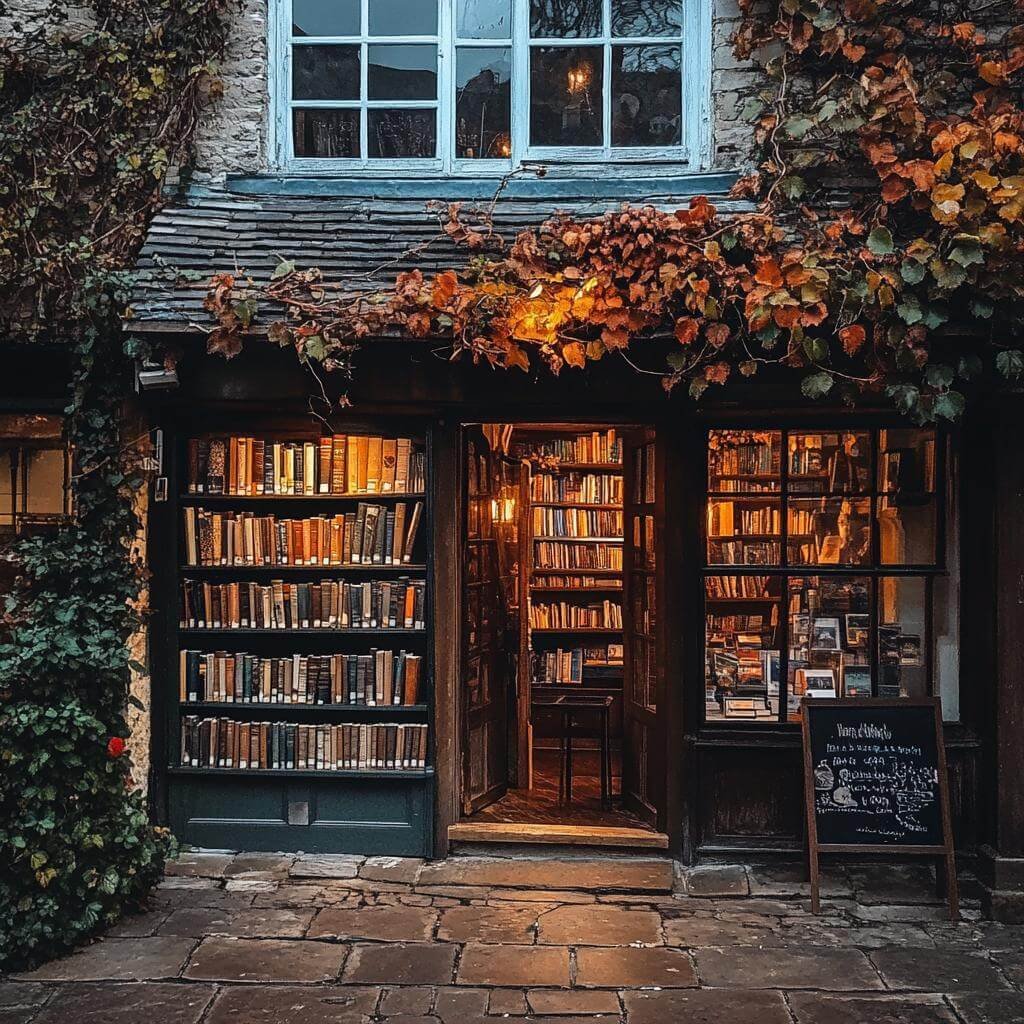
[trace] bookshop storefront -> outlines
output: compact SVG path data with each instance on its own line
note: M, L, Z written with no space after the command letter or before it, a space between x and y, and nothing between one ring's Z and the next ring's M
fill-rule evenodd
M186 354L178 389L147 400L153 424L164 431L166 491L151 503L149 542L154 575L151 650L154 676L153 791L157 812L185 842L208 847L442 856L463 843L565 841L661 850L684 860L798 855L804 844L799 703L814 696L942 697L957 850L1005 879L1017 852L1021 800L1008 770L1020 751L1013 674L1019 661L1018 528L1003 514L1024 470L996 439L1016 421L1012 403L982 409L956 431L914 426L884 410L785 406L756 396L727 408L701 407L607 367L552 380L449 364L407 345L382 342L361 354L348 408L310 410L310 380L286 353L255 343L231 364Z

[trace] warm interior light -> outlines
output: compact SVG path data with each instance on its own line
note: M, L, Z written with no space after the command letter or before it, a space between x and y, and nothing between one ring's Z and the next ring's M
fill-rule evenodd
M514 522L515 518L516 505L516 501L514 497L504 495L492 499L491 504L491 513L492 521L497 524L506 524Z
M501 134L495 141L495 146L499 155L502 157L507 158L511 156L511 145L509 136L506 134Z
M568 70L568 90L571 95L577 95L586 91L590 83L592 75L592 70L591 65L587 62L583 62L578 65Z

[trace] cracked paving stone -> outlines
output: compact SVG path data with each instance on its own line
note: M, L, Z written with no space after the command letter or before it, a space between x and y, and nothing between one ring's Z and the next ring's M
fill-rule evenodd
M504 987L553 986L569 987L569 951L565 947L468 944L464 950L458 972L458 984Z
M629 1024L665 1024L669 1022L685 1022L689 1024L791 1024L791 1018L782 994L778 992L735 992L705 989L701 990L645 991L622 993Z
M346 964L343 979L346 983L415 985L450 984L457 947L449 944L395 943L390 945L354 944Z
M753 927L742 924L710 918L672 918L664 921L663 929L666 945L690 948L731 945L762 945L775 946L781 943L776 932L764 926Z
M439 939L461 943L471 942L490 943L533 944L539 908L507 905L487 906L460 906L442 910L438 932Z
M950 996L950 1001L964 1024L1024 1024L1024 994L1008 992L1000 993L976 993L954 994Z
M460 1024L475 1017L485 1015L490 993L486 989L474 988L444 987L437 990L433 1012L447 1024Z
M125 916L105 933L109 937L130 938L147 937L156 933L168 918L168 910L162 908L141 913L129 914Z
M698 980L689 956L681 950L663 947L581 947L577 952L576 984L582 987L615 988L629 988L651 986L667 988L681 988L697 986Z
M135 1024L142 1019L156 1024L197 1024L213 997L215 990L212 986L159 983L100 984L74 984L62 986L34 1020L40 1024L110 1024Z
M157 936L146 938L114 938L99 941L68 956L51 962L24 976L29 980L42 981L138 981L177 978L196 943L192 938L172 936Z
M249 938L301 938L309 926L314 914L313 910L302 911L290 909L252 909L232 915L226 933L236 937Z
M431 908L424 908L401 905L395 906L380 905L352 909L331 907L320 910L308 931L308 938L331 937L345 939L363 939L377 941L425 941L431 939L438 912Z
M560 907L541 915L538 921L538 942L544 944L613 946L633 943L662 944L660 915L653 911L625 909L609 904Z
M300 856L290 868L290 877L297 878L355 879L365 859L363 856L323 854Z
M496 989L490 993L487 1011L488 1015L494 1016L523 1017L529 1012L527 1006L525 995L522 991L513 989Z
M525 997L532 1013L536 1015L575 1015L620 1014L620 1009L618 996L614 991L592 990L530 990Z
M844 949L825 949L802 952L794 948L788 948L781 955L779 950L741 947L698 949L694 954L702 984L720 988L818 989L829 991L877 990L883 988L883 983L864 954L858 950Z
M347 946L322 942L213 937L203 940L193 953L184 976L189 979L200 980L250 982L327 982L337 979L346 955Z
M891 997L850 997L807 992L790 992L788 996L789 1004L798 1024L862 1024L869 1021L873 1024L957 1024L956 1018L938 996L916 998L903 996Z
M406 987L385 990L383 994L380 1005L380 1014L387 1017L391 1017L399 1015L414 1016L424 1016L430 1014L434 999L434 989L430 987Z
M196 938L211 934L228 934L230 923L236 914L234 910L210 908L181 908L173 910L159 930L160 935L188 936Z
M286 878L295 859L293 856L255 853L243 853L235 856L224 870L224 878L244 878L256 880L282 880Z
M244 986L222 989L203 1024L366 1024L370 1021L379 997L377 988L329 987Z
M710 865L691 869L683 874L686 891L693 896L703 897L744 896L748 894L748 881L746 872L742 867Z
M870 953L871 958L887 985L892 989L950 993L973 991L1000 991L1009 987L993 964L983 957L960 950L939 950L932 948L887 947Z
M35 982L0 982L0 1007L6 1008L11 1007L37 1006L45 1002L53 990L51 987Z

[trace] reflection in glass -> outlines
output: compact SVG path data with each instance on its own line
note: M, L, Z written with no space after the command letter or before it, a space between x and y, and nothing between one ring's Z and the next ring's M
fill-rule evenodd
M510 133L511 73L511 50L507 48L477 47L457 49L456 66L456 153L459 158L509 159L511 153Z
M794 493L821 494L865 493L870 487L871 442L868 432L844 431L840 432L791 432L788 440L789 458L788 466L790 491Z
M358 158L360 154L360 116L358 110L340 109L306 109L298 108L293 110L293 135L295 156L302 158Z
M931 430L908 428L879 430L878 481L878 490L887 493L919 494L935 493L935 433Z
M368 99L387 100L437 99L437 48L433 45L384 45L368 45Z
M358 36L360 32L360 0L292 0L292 35L297 36Z
M602 0L530 0L530 36L536 39L589 38L602 35Z
M870 580L866 577L844 576L791 577L788 583L789 634L788 713L791 718L798 712L803 697L867 697L872 695L870 663Z
M511 0L459 0L457 7L457 34L459 38L470 39L507 39L511 37Z
M743 493L775 492L780 490L781 431L770 431L711 430L708 437L708 488L710 492Z
M531 50L530 140L534 146L600 146L603 141L602 117L603 63L601 47L536 47Z
M27 466L26 495L26 513L33 515L58 515L65 512L65 496L64 492L65 472L65 454L63 450L53 449L26 451ZM8 491L10 477L8 468Z
M781 506L778 500L771 498L741 498L708 501L707 517L708 564L759 565L779 564L781 560Z
M368 120L368 155L372 158L433 158L436 152L436 123L434 110L404 110L372 109L367 112Z
M15 461L15 457L10 450L0 452L0 528L13 529L14 523L13 509L14 505L14 498L12 478L12 465Z
M292 95L295 100L360 99L360 62L358 45L298 45L293 48L292 75Z
M915 492L879 496L878 504L879 561L884 565L933 565L936 560L936 510L934 496L925 495Z
M871 555L870 498L827 498L797 499L790 499L788 510L788 555L790 563L801 565L863 565L869 563Z
M705 709L707 719L751 719L770 722L778 719L780 687L780 666L779 631L781 612L782 582L780 578L763 576L711 576L705 579L706 621Z
M437 0L368 0L369 35L377 36L435 35L437 31Z
M879 697L914 697L927 695L927 660L930 654L926 646L926 580L915 577L884 577L879 580L878 641Z
M680 46L616 46L612 48L612 146L677 146L681 140L681 101Z
M611 0L611 34L616 37L628 37L677 36L681 33L682 15L682 5L680 0Z

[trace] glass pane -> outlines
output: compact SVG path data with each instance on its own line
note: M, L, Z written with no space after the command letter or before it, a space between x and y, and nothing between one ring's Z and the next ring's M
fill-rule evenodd
M789 456L789 487L793 493L820 494L866 493L870 488L870 435L866 432L845 431L841 432L824 432L790 433L788 442Z
M437 48L433 45L369 45L368 50L368 98L372 100L398 100L437 99Z
M292 91L293 100L360 99L360 65L359 46L309 45L298 45L293 48Z
M602 35L602 0L530 0L530 34L532 38L545 39L578 38L591 38Z
M400 110L372 109L368 112L368 149L370 158L434 158L436 151L436 126L434 110Z
M511 0L457 0L457 35L461 38L507 39L511 37Z
M680 34L682 22L682 6L679 0L611 0L611 32L614 37L626 37L676 36Z
M936 512L934 496L928 496L915 491L878 497L879 560L882 565L931 565L936 563Z
M437 0L369 0L368 6L369 24L369 35L376 36L436 35L438 21Z
M746 493L777 491L781 489L780 477L781 431L752 431L714 430L709 433L708 446L708 487L711 492Z
M751 565L779 564L781 560L781 505L777 500L766 498L747 498L735 500L713 500L708 503L707 536L708 537L708 564Z
M360 126L358 110L338 109L294 109L293 115L294 156L302 158L358 158L360 154Z
M612 145L620 147L637 146L677 146L681 140L681 98L680 47L676 46L617 46L612 48Z
M534 146L600 146L603 141L602 117L603 67L602 49L598 47L536 47L531 50L531 86L530 141Z
M360 32L360 0L292 0L292 35L297 36L358 36Z
M883 492L910 495L916 493L932 494L935 489L935 431L905 428L901 429L884 429L879 431L878 489Z
M27 495L26 510L29 514L59 515L65 512L64 484L65 480L65 456L63 451L51 449L25 452L28 463Z
M511 52L509 48L474 47L470 48L458 48L456 58L456 153L459 158L507 159L511 154L510 130L511 74Z
M788 514L788 555L790 563L800 565L866 565L871 559L870 498L815 499L790 499Z
M789 632L788 713L790 719L797 717L802 697L871 697L870 646L870 585L868 577L808 576L790 578L788 585Z
M926 615L927 607L925 579L913 577L887 577L879 580L879 624L878 629L879 697L927 696L927 680Z
M0 451L0 529L13 529L14 524L11 464L15 459L12 451Z

